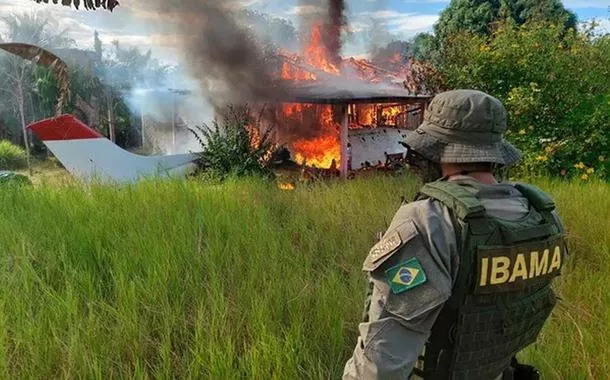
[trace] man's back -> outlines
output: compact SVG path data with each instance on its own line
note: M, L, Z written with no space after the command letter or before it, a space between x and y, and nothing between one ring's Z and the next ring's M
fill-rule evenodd
M347 364L344 375L344 379L406 379L418 361L421 349L426 343L444 306L454 293L460 269L462 243L460 233L462 221L456 219L456 212L439 200L429 198L403 205L398 211L382 240L372 249L365 261L363 269L371 274L371 297L364 323L359 326L360 337L353 356ZM517 223L532 212L528 199L511 184L484 185L468 176L453 176L451 182L458 184L479 200L490 217Z
M565 247L562 238L562 228L555 214L553 201L537 188L522 184L498 184L494 174L498 168L511 166L520 160L521 153L502 136L508 129L506 109L497 98L476 90L453 90L436 95L427 107L422 124L401 142L408 150L406 158L411 169L425 184L420 190L418 201L401 207L382 240L371 249L362 268L370 274L370 297L353 357L346 363L344 379L407 379L412 371L429 379L458 379L481 380L495 379L510 368L525 369L515 363L514 354L534 341L556 301L550 285L552 278L559 274Z

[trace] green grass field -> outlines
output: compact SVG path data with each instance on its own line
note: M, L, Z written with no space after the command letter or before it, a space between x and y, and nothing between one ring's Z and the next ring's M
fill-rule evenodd
M272 184L248 180L212 185L190 182L145 182L133 187L101 187L83 188L76 185L40 185L30 189L0 189L0 378L89 378L338 379L354 345L364 297L365 277L359 268L377 233L388 225L403 196L412 197L416 185L406 178L383 177L298 188L295 192L282 192ZM571 256L557 287L561 300L540 339L522 355L541 369L545 379L606 379L610 371L610 184L537 182L555 196L569 233Z

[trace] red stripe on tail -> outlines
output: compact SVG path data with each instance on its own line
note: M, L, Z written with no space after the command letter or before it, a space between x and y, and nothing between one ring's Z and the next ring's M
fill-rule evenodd
M65 114L60 116L39 121L28 126L36 135L44 141L65 140L104 138L101 134L86 125L72 115L68 114Z

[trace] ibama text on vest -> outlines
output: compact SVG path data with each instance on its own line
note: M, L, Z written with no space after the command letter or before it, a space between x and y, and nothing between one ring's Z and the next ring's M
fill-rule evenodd
M555 240L551 242L547 241L523 246L501 248L479 249L477 256L477 278L475 293L491 293L499 291L517 291L529 286L534 286L559 274L564 256L562 247L564 246L562 240Z

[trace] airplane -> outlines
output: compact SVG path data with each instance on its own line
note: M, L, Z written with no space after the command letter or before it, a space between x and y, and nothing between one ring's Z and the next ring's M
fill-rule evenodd
M196 166L194 162L199 156L195 153L160 156L142 156L124 150L96 131L89 127L72 115L65 114L60 116L42 120L29 125L28 129L34 132L69 172L80 180L88 183L95 181L117 183L133 183L140 179L148 177L184 177L194 170Z
M195 170L196 166L194 162L199 158L197 153L157 156L143 156L126 151L69 113L60 116L38 121L28 126L43 142L68 171L77 178L87 183L95 181L105 183L134 183L143 178L158 177L163 178L184 177ZM398 143L411 131L394 128L375 128L375 129L349 130L350 153L352 169L357 170L364 167L366 163L374 164L385 162L388 156L404 155L407 150Z

